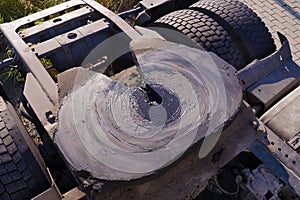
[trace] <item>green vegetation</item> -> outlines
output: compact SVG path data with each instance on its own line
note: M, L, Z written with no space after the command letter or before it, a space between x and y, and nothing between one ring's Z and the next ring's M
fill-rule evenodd
M0 2L0 18L1 22L4 22L15 19L16 18L26 15L25 10L25 5L23 4L21 4L21 0L5 0Z
M0 3L0 21L4 22L11 21L18 18L25 16L38 11L54 5L62 2L66 0L50 0L46 1L34 0L2 0Z
M52 6L67 1L65 0L49 0L45 1L37 0L1 0L0 3L0 23L11 21L13 20L30 14L44 9ZM128 9L132 8L138 1L136 0L96 0L100 3L115 12L121 12Z
M44 0L46 1L39 0L0 0L0 24L5 22L9 22L22 17L39 11L58 4L69 0ZM129 9L136 5L139 0L95 0L116 13L124 11ZM24 79L16 66L9 66L11 67L4 69L6 70L0 72L0 80L5 84L16 85L16 83L20 83L24 82ZM41 58L40 60L54 80L58 79L57 78L57 71L52 66L51 60L45 58ZM7 48L3 48L3 42L4 41L0 40L0 60L12 56L12 51ZM42 19L35 22L38 23L44 19Z
M140 1L138 0L96 0L100 3L110 9L117 13L120 12L131 9L132 8Z
M24 82L25 80L24 78L16 66L11 66L8 71L2 73L1 75L1 79L2 79L4 84L5 84L9 81L12 80L18 82Z

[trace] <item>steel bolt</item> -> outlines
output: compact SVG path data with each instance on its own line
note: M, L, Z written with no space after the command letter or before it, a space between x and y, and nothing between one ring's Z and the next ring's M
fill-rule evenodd
M55 119L55 116L52 114L50 114L48 118L51 119Z
M255 120L254 120L250 122L251 126L256 127L258 126L258 122Z
M288 73L290 71L288 67L287 66L283 69L283 73Z
M46 112L46 116L48 120L48 122L53 123L55 122L55 117L51 111L47 111L49 112Z
M265 130L263 126L259 126L257 130L258 133L261 134L265 132Z

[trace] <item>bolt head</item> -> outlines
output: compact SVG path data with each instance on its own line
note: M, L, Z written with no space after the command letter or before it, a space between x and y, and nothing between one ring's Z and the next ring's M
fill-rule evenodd
M258 122L255 120L254 120L250 122L251 126L256 127L258 126Z

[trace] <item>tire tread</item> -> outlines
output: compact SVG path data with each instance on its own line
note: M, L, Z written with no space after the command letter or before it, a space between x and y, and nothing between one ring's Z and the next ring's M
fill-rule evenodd
M247 54L246 62L248 63L256 59L261 59L269 55L275 51L276 47L273 39L270 32L261 19L255 12L239 0L201 0L190 6L190 9L194 9L204 13L208 15L218 22L218 23L230 33L232 37L237 37L238 40L242 42Z
M176 30L184 34L195 42L201 45L205 50L213 52L238 69L246 64L240 50L236 44L234 40L222 26L217 22L213 19L207 15L195 10L185 9L172 12L162 17L155 22L155 26Z
M11 200L16 199L29 199L35 196L46 189L49 186L46 177L39 177L33 175L35 174L41 175L42 172L36 161L34 156L27 145L16 123L14 118L7 106L7 102L0 96L0 166L0 199L7 199Z

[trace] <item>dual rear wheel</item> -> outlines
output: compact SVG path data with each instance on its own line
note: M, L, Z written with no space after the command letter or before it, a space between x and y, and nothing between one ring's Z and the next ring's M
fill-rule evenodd
M219 56L239 70L255 59L260 59L265 57L275 51L274 41L265 25L257 15L248 7L239 1L235 0L202 0L192 5L186 9L175 11L164 16L155 21L154 26L171 29L181 32L208 51L214 52ZM28 138L26 139L26 131L11 105L0 96L0 199L29 199L40 193L49 186L48 182L37 161L32 149L32 145Z
M162 17L155 21L154 26L176 30L184 34L198 44L200 44L205 50L213 52L232 65L238 70L244 67L255 59L260 59L265 57L274 52L276 48L272 37L268 29L262 21L251 9L241 2L237 0L203 0L191 5L188 9L178 10L170 13Z
M40 166L37 156L38 152L30 137L18 116L13 106L4 98L2 97L6 95L1 92L0 99L0 200L11 200L30 199L48 189L50 185Z

